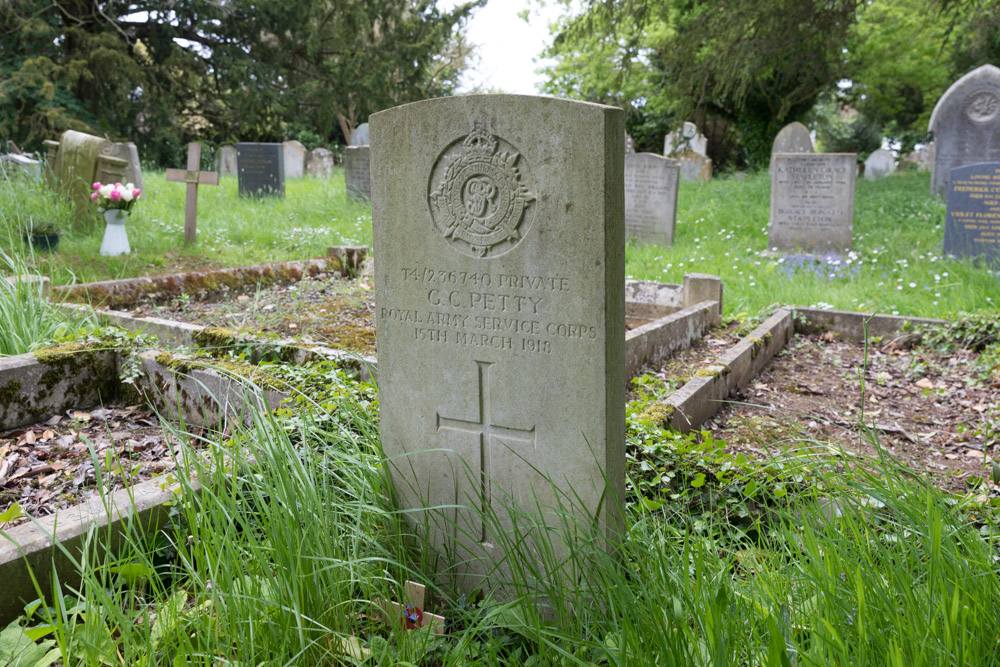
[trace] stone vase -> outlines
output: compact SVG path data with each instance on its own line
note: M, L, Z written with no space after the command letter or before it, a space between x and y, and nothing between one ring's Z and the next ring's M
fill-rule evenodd
M127 211L119 209L109 209L104 211L106 227L100 251L101 256L116 256L130 253L130 247L125 224L129 215Z

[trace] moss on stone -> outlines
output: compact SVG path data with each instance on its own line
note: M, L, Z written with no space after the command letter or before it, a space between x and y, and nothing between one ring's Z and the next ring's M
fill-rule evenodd
M657 426L661 428L669 428L671 425L671 421L676 409L674 405L667 403L655 403L645 408L639 416L639 419Z
M694 374L695 377L709 377L713 378L722 377L728 374L731 370L727 365L715 363L697 370Z
M21 395L20 393L22 385L18 380L11 380L0 389L0 407L5 413L10 406L20 399Z
M237 340L238 333L233 330L221 327L208 327L193 335L194 341L198 347L209 348L219 348L232 346Z

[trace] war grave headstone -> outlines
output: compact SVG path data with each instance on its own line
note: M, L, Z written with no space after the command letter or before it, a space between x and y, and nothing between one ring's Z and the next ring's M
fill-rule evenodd
M952 85L937 102L930 118L929 129L934 135L935 149L931 180L931 192L944 197L948 191L948 182L951 170L956 167L1000 160L1000 68L987 64L967 73Z
M698 131L697 127L693 122L686 121L680 129L669 133L665 136L664 149L664 155L668 157L674 157L687 152L692 152L702 156L707 156L707 138Z
M70 198L78 212L83 213L94 210L90 196L92 191L91 186L93 182L109 183L124 182L128 161L110 154L114 151L107 147L112 143L103 138L72 130L68 130L62 134L59 141L45 141L47 160L56 181L55 185Z
M701 154L691 151L687 151L676 156L675 158L679 165L681 178L685 181L690 182L702 182L711 180L711 167L712 163L711 159Z
M304 168L307 151L304 145L297 140L283 141L283 154L285 178L299 178L303 177L305 172Z
M349 143L350 146L360 146L369 145L369 140L370 132L368 123L362 123L352 132Z
M876 180L889 175L895 171L896 167L896 159L892 152L882 148L873 151L865 161L864 178L867 180Z
M349 146L344 149L344 162L346 189L351 197L359 199L371 199L370 170L370 148L367 144L362 146Z
M780 153L814 153L814 148L811 136L807 127L803 124L796 121L785 126L774 139L772 146L771 168L773 168L773 155Z
M237 150L235 146L229 144L220 146L216 154L215 161L215 169L222 175L238 175L237 158Z
M175 169L166 169L166 180L172 182L183 182L187 184L186 192L184 237L185 243L191 244L196 241L197 227L197 207L198 185L219 185L219 172L199 172L201 152L201 145L195 141L188 144L187 170Z
M667 246L672 245L676 219L676 210L680 167L676 161L651 153L634 153L625 155L625 176L624 181L626 238L636 238L640 243L655 243Z
M950 174L943 252L960 257L983 256L989 260L1000 260L1000 161L954 168Z
M415 526L428 526L430 542L450 557L456 583L470 591L491 571L491 584L505 577L500 537L477 509L493 510L506 537L513 528L505 507L515 506L534 515L554 505L552 485L578 502L609 536L619 535L624 485L624 337L623 112L618 108L552 98L509 95L477 95L426 100L372 115L373 241L378 257L375 274L381 434L398 500ZM546 512L544 519L557 535L559 520ZM531 544L522 544L520 552L530 554Z
M768 246L770 250L803 250L809 252L845 251L850 249L852 241L855 187L857 171L856 154L806 154L775 154L771 178L770 220Z
M333 152L325 148L320 147L310 151L307 157L305 166L308 174L313 177L328 178L332 177L335 165Z
M255 197L274 196L283 197L285 193L285 176L282 143L241 143L236 144L239 191L239 195Z

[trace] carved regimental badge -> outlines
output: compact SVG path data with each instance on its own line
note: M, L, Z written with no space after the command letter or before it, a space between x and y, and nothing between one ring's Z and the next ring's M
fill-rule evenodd
M516 246L531 227L534 197L530 189L531 178L530 171L515 148L507 142L488 132L482 124L476 122L471 133L448 146L440 155L433 169L428 186L428 201L435 226L453 248L464 254L478 258L499 256Z
M994 92L990 90L978 90L969 97L965 107L965 111L970 120L979 123L986 123L991 121L997 117L1000 112L1000 97Z

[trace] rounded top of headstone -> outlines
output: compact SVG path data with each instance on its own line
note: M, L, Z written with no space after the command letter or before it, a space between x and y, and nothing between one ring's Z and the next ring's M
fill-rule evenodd
M1000 68L990 64L985 64L964 75L951 85L938 101L931 115L928 129L934 132L939 119L953 103L964 104L966 116L972 121L978 123L987 123L1000 118Z
M367 122L361 124L355 129L350 138L350 145L353 146L369 145L369 125Z
M772 147L772 153L810 153L814 151L812 140L808 129L805 125L797 121L788 124L778 133L773 142Z
M626 159L631 160L639 160L654 161L670 165L677 165L680 163L675 159L666 157L657 153L647 152L642 152L638 153L627 154Z

